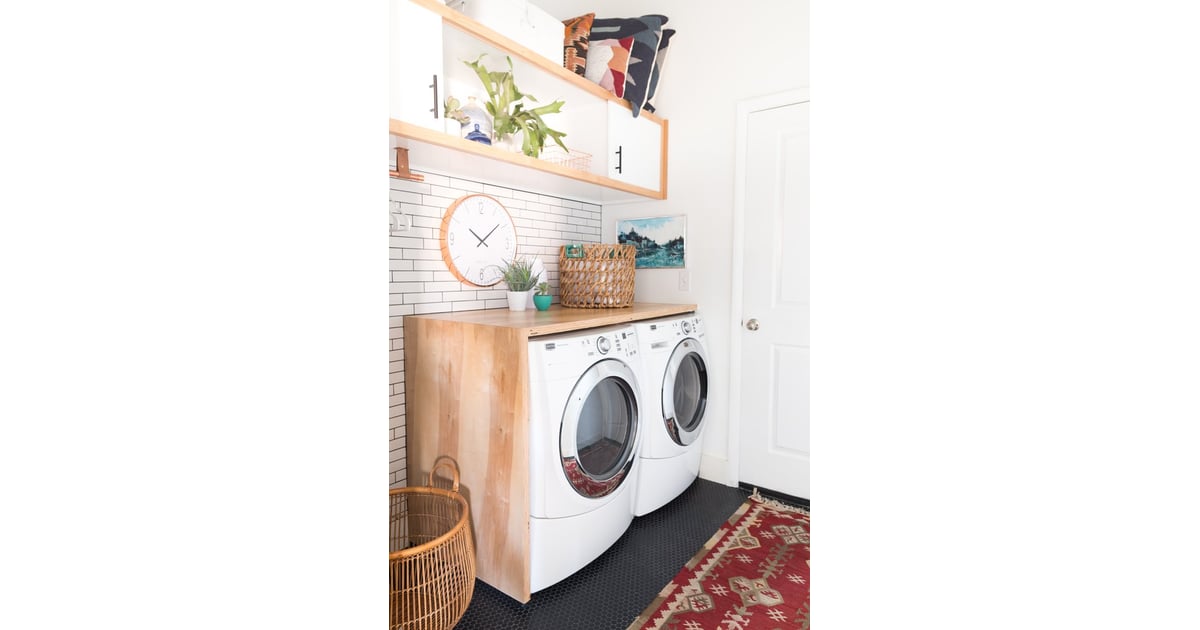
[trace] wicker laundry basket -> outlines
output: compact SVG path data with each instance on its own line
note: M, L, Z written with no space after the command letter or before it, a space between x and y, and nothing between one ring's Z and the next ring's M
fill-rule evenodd
M469 504L459 492L459 470L450 458L440 458L429 473L429 487L409 487L390 490L389 562L390 566L390 630L449 630L460 620L472 598L476 574L475 557L469 521ZM451 469L453 481L451 490L434 487L434 472L443 467Z
M634 297L636 246L625 244L584 244L563 246L560 251L559 269L560 279L559 289L561 306L575 308L616 308L633 306Z

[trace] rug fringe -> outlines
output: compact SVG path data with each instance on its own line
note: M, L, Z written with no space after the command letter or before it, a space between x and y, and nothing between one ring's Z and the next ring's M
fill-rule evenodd
M762 496L759 492L757 487L754 487L753 491L749 498L750 499L778 510L786 512L810 515L810 511L802 507L789 505L776 500Z

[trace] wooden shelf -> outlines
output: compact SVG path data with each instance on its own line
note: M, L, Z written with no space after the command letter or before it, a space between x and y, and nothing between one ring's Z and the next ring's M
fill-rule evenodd
M417 125L389 118L389 132L394 135L430 145L526 169L530 169L584 183L652 199L666 199L666 194L598 175L527 156L521 153L507 151ZM667 127L664 120L664 147L666 142ZM442 162L449 162L443 158Z
M629 102L616 96L607 90L579 75L572 72L510 38L478 22L463 14L433 0L409 0L442 17L444 22L465 33L494 47L502 50L532 65L602 99L614 102L628 110L632 110ZM666 121L648 112L643 112L638 115L662 124Z
M397 145L410 149L420 170L430 170L450 174L471 173L473 177L503 185L508 182L600 204L614 201L663 200L667 195L667 171L668 121L643 110L638 116L661 127L661 155L657 190L633 184L606 176L602 166L599 172L581 170L475 142L420 125L393 118L389 118L389 133L399 139ZM595 99L594 104L612 103L631 112L629 102L508 37L434 0L406 0L441 18L442 23L479 42L534 68L550 80L560 82L582 97ZM595 159L608 159L593 153Z

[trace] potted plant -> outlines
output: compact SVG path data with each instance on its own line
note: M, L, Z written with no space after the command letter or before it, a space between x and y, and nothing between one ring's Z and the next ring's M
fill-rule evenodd
M550 293L550 286L548 282L542 282L537 285L537 292L533 297L535 306L538 311L546 311L550 307L552 300L552 296Z
M548 138L552 140L565 151L569 151L561 139L567 134L551 129L542 119L543 115L559 112L564 102L560 100L547 105L529 109L522 101L526 99L532 102L538 102L531 94L523 94L515 85L511 58L506 56L510 69L506 72L490 72L480 63L485 55L481 54L474 62L463 61L476 72L489 96L489 100L485 102L486 111L492 118L492 128L493 144L519 133L522 137L522 152L531 157L538 157Z
M505 262L500 268L503 280L507 286L507 296L509 309L515 311L525 310L528 300L529 292L537 286L541 275L533 271L533 263L521 257L516 257L512 260Z

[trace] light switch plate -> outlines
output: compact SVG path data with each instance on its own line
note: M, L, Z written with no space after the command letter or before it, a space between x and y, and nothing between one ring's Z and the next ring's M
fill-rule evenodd
M683 269L679 271L678 286L679 291L687 292L690 291L690 275L689 270Z

